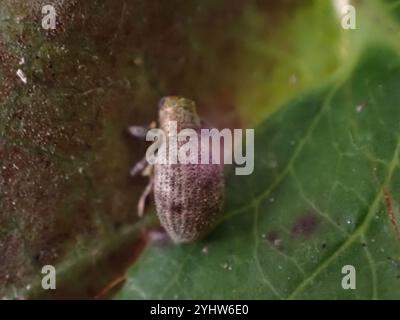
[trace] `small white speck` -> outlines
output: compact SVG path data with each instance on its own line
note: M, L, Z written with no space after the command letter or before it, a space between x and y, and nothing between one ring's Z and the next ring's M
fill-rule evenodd
M272 204L275 200L272 196L269 200Z
M269 162L268 163L268 167L272 169L277 167L278 163L277 165L277 161L273 160Z
M26 287L26 291L27 289L28 291L31 289L31 285L27 285Z
M25 61L26 60L22 57L19 62L19 65L24 65Z
M230 271L232 270L232 268L229 264L228 266L228 263L226 263L222 265L222 268L227 270Z
M136 57L134 60L134 64L138 66L142 66L143 64L143 59L140 57Z
M17 70L17 75L24 84L27 84L27 78L24 72L20 69Z
M364 107L362 106L364 105L359 105L356 107L356 111L359 113L362 112Z
M206 246L202 248L202 253L206 255L207 253L208 255L208 247Z
M294 85L297 84L298 80L297 76L295 74L291 74L293 75L290 75L289 80L290 84Z
M282 243L282 239L276 239L273 241L273 245L278 248L280 247Z

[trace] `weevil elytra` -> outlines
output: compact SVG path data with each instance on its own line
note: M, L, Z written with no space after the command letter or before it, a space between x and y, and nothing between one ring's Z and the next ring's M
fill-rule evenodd
M205 164L201 163L191 164L174 163L156 164L152 167L148 166L146 158L136 164L130 174L135 175L141 172L149 177L149 184L145 189L138 203L138 213L140 217L143 213L146 199L153 190L157 214L161 224L175 243L191 242L196 240L209 230L222 206L224 190L224 181L223 166L219 164ZM158 120L160 129L166 134L166 144L168 145L173 134L171 123L175 123L174 130L192 129L200 133L202 123L196 112L195 102L181 97L163 97L159 103ZM135 136L144 138L148 129L134 126L129 128L130 132ZM177 144L178 148L187 142L178 140Z

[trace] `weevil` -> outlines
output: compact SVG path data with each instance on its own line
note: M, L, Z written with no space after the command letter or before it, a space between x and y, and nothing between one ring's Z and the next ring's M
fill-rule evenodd
M224 177L223 166L219 164L184 164L180 163L174 164L155 164L151 167L145 158L135 165L131 171L131 175L135 176L139 173L149 176L149 182L138 202L138 215L143 216L147 197L153 192L157 214L161 224L175 243L183 243L195 241L209 231L222 207L224 192ZM165 97L160 100L158 108L158 127L165 132L167 136L171 133L171 122L175 122L178 131L185 129L193 129L197 132L201 131L203 123L197 114L195 103L188 99L181 97ZM148 128L133 126L128 129L133 136L145 138ZM178 148L186 142L178 141ZM149 128L153 128L157 125L153 122ZM167 145L169 141L167 137Z

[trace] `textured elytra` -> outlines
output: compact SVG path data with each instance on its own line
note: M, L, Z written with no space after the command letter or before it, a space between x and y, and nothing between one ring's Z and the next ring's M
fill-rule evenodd
M209 230L222 206L224 187L223 167L218 164L156 164L154 170L154 193L157 213L162 225L175 242L190 242L196 240ZM187 99L176 97L168 97L161 100L160 104L159 117L160 128L166 133L168 144L172 121L176 121L178 132L183 129L190 128L200 131L200 121L196 113L194 103ZM178 148L182 145L187 142L178 142Z

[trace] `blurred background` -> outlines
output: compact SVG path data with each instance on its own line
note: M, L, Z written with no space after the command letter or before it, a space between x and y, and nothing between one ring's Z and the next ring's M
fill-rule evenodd
M357 11L357 30L348 31L342 28L338 6L349 1L307 0L184 0L158 1L130 0L44 1L2 0L0 7L0 296L10 298L37 297L81 298L108 297L119 283L126 268L134 262L148 241L148 227L157 225L152 214L138 223L135 206L147 179L140 177L132 180L128 174L130 167L144 155L146 144L131 138L125 131L129 125L146 125L156 118L157 102L165 95L180 95L196 101L200 115L218 128L254 128L286 102L326 81L350 65L369 41L387 41L396 46L398 28L395 22L400 15L399 1L354 1ZM46 264L58 265L58 291L44 293L39 288L41 267ZM44 4L52 4L57 9L56 30L43 30L41 9ZM19 69L26 75L26 84L16 74Z

